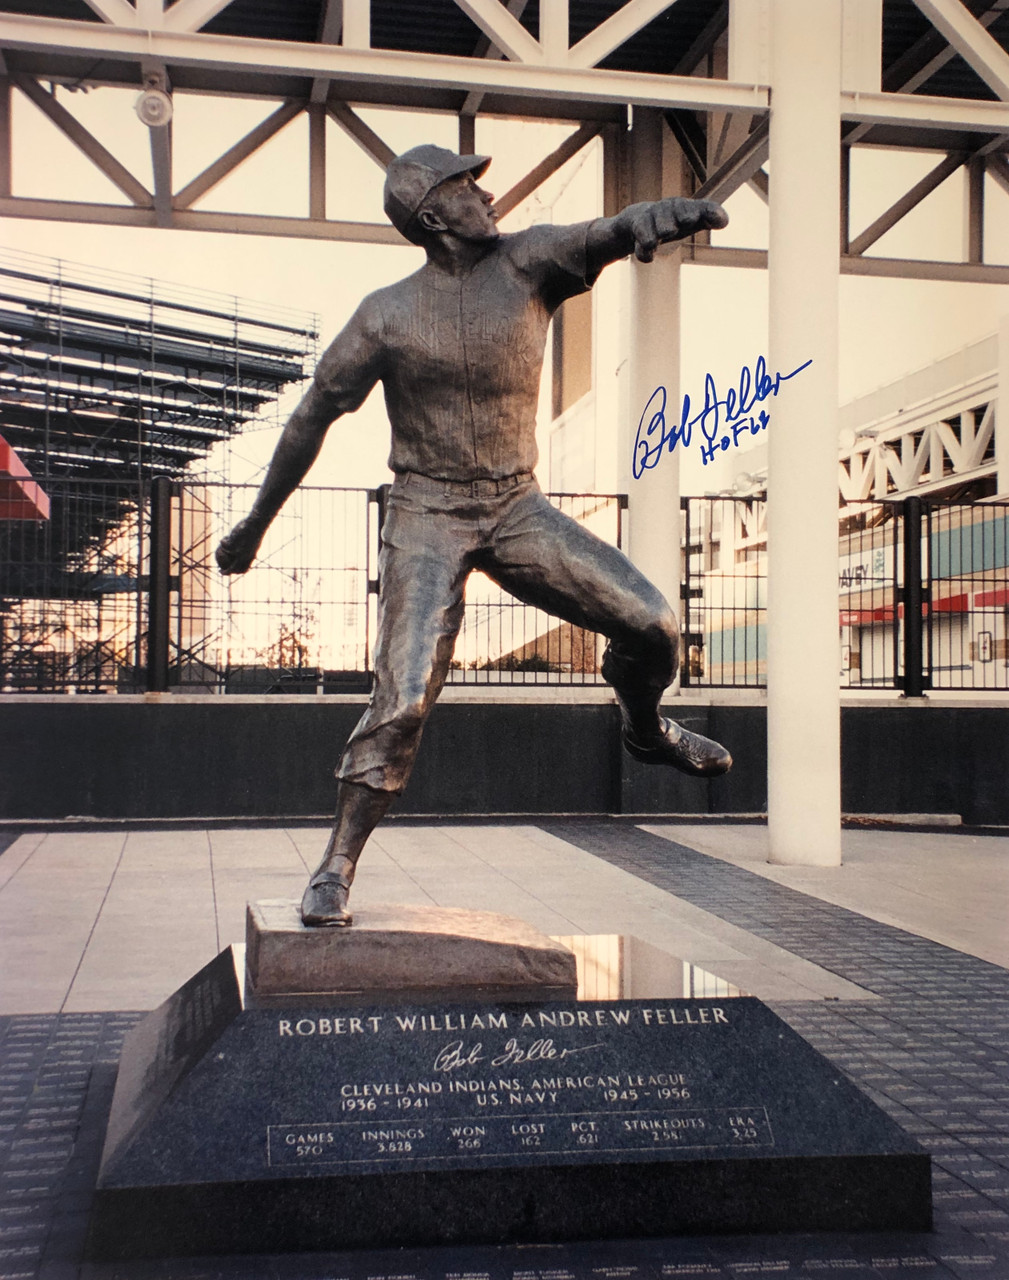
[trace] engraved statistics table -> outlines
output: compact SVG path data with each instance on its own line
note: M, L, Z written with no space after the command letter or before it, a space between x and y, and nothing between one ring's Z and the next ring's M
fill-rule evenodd
M845 1077L764 1005L713 976L632 937L562 939L577 956L578 999L454 1003L299 1003L265 1009L243 999L241 948L229 948L134 1030L124 1049L99 1181L90 1242L91 1256L105 1258L429 1244L531 1242L729 1231L928 1229L931 1219L929 1157Z

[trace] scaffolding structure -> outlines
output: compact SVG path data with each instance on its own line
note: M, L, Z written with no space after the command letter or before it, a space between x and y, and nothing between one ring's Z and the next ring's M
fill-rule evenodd
M134 687L144 644L146 576L146 521L151 480L156 476L227 482L229 450L219 448L245 428L275 425L277 399L285 386L303 380L314 363L318 337L314 316L28 254L0 254L0 434L17 452L51 500L51 518L46 522L0 521L0 675L4 689L40 692L68 689L96 691Z

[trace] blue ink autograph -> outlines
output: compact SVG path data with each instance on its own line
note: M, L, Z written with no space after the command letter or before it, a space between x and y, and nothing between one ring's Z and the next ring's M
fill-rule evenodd
M770 414L761 405L767 400L778 395L781 384L793 378L812 363L811 358L788 373L769 374L763 355L757 359L753 372L746 365L740 371L738 388L731 388L720 399L713 375L706 374L704 407L692 418L690 394L684 395L679 424L667 425L665 414L667 399L666 389L660 385L649 399L639 421L634 443L632 469L635 480L657 465L666 451L672 453L679 443L686 447L691 443L694 428L698 427L705 441L701 446L702 463L706 465L713 460L718 452L737 446L746 434L755 435L769 426Z

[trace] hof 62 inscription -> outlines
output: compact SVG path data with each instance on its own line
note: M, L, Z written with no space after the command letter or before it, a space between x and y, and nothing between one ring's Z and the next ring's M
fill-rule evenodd
M266 1161L273 1170L360 1170L451 1167L625 1158L667 1159L681 1151L774 1148L774 1119L762 1094L755 1061L741 1071L729 1051L745 1001L704 1004L696 1001L462 1010L312 1014L275 1017L273 1036L279 1059L324 1053L332 1064L332 1077L320 1082L311 1110L267 1127Z

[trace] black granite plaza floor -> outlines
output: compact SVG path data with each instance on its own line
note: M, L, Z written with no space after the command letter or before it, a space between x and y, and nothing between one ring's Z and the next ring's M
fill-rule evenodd
M82 1264L83 1241L122 1035L140 1014L115 1013L22 1015L0 1018L0 1280L215 1280L219 1278L334 1280L654 1280L679 1277L823 1276L1009 1279L1009 971L829 904L620 822L571 820L543 826L559 837L861 986L877 999L776 1003L775 1010L852 1078L934 1156L935 1230L926 1234L776 1236L613 1242L544 1247L442 1249L268 1258L197 1259L111 1265Z

